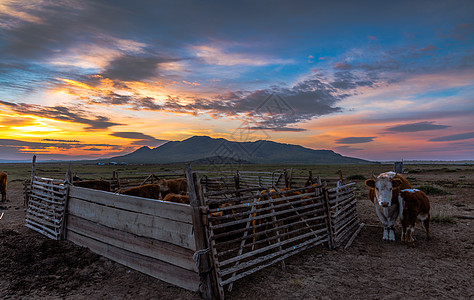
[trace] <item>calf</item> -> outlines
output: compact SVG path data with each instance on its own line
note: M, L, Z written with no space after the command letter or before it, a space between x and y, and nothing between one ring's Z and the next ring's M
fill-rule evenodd
M174 203L190 204L189 196L185 195L181 195L172 193L168 193L164 198L163 201L176 202Z
M123 194L128 195L140 197L154 199L160 199L160 185L158 184L148 184L140 186L130 188L128 189L119 191L119 194Z
M379 175L374 179L368 179L365 183L369 188L369 197L373 197L370 200L374 203L377 215L384 226L383 240L395 241L394 225L402 209L402 207L399 202L398 198L401 189L408 189L412 187L407 180L400 175L393 172L386 172Z
M187 194L188 189L187 185L187 181L186 178L179 178L177 179L160 179L158 182L159 186L160 184L161 191L164 197L167 193L180 194L184 195Z
M7 181L8 177L7 173L3 172L0 172L0 192L2 195L1 203L2 202L6 202L7 185Z
M93 189L98 190L106 191L110 192L111 191L111 187L110 182L103 180L86 180L82 181L74 181L73 184L75 186Z
M431 235L429 227L430 217L430 203L428 198L424 192L417 189L402 189L398 197L399 202L403 207L400 217L402 226L402 234L401 238L402 242L406 242L410 245L414 247L414 230L416 221L422 221L426 231L427 240L431 240Z

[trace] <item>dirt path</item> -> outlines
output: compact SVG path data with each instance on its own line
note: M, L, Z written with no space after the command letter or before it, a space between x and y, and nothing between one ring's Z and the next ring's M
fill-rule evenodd
M382 242L382 228L366 226L348 250L329 251L320 247L311 249L286 261L287 270L283 271L276 265L236 282L233 292L226 294L229 299L397 299L405 298L474 299L474 242L473 219L456 219L456 223L432 223L433 240L425 241L422 226L416 226L417 248L408 248L398 241L394 243ZM199 299L199 295L170 285L115 263L69 242L58 242L50 240L24 227L23 197L20 184L14 182L10 187L8 194L10 202L0 207L5 213L0 223L0 299L148 299L152 298L171 299ZM462 187L451 184L460 182L446 175L445 182L436 183L450 193L446 195L430 196L433 208L442 214L461 215L472 215L474 190L469 184ZM361 192L358 207L362 223L377 226L378 222L371 203L366 199L362 182L357 182ZM440 179L429 174L410 175L417 184L433 184ZM465 174L462 183L474 182L473 174ZM395 230L399 239L400 227Z

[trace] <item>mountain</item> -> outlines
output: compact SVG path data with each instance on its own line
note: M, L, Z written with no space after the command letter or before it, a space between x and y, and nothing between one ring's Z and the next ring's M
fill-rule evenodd
M235 142L220 138L216 139L206 136L195 136L182 141L170 141L154 149L144 146L129 154L108 159L107 161L117 161L131 163L154 164L191 162L195 163L208 161L208 163L213 163L221 160L223 164L230 163L234 164L240 162L263 164L359 164L374 163L369 161L340 155L331 150L315 150L296 145L278 143L271 141L239 142Z

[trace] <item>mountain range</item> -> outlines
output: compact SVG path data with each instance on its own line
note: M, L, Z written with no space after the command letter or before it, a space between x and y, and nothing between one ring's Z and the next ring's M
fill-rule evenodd
M231 141L221 138L213 138L206 136L194 136L182 141L170 141L156 148L151 148L144 146L129 154L110 158L106 161L112 161L139 164L193 163L199 164L208 163L217 164L215 163L232 164L240 163L269 164L365 164L374 162L361 159L343 156L331 150L315 150L296 145L280 143L262 140L251 142L239 142Z

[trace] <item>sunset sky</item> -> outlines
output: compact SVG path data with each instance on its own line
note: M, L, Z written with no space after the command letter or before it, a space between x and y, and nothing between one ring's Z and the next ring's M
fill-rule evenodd
M83 159L123 155L143 146L156 147L170 140L181 140L197 135L241 141L265 139L283 143L297 144L314 149L330 149L343 155L373 160L453 160L474 159L474 1L171 1L0 0L0 160L24 160L38 154L40 160L57 159Z

